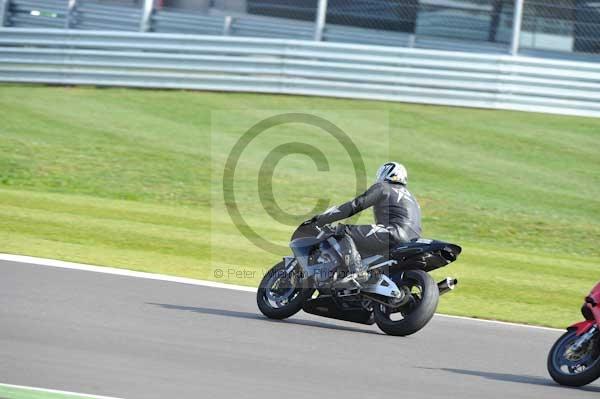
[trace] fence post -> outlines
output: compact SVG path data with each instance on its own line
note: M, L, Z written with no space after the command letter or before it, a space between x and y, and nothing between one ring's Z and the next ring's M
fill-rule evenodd
M74 11L76 6L76 1L78 0L68 0L68 5L67 12L65 20L65 29L70 29L72 24L71 24Z
M224 18L223 31L223 35L225 36L229 36L231 33L232 28L233 20L232 16L225 16Z
M10 0L0 0L0 27L1 27L5 26L8 19L9 11L9 5Z
M514 10L513 17L513 23L511 45L511 55L515 56L518 54L520 41L522 23L524 3L524 0L515 0Z
M142 13L140 25L140 31L145 32L149 31L151 27L151 18L154 7L154 0L143 0Z
M314 39L316 41L322 41L323 37L323 32L325 27L327 10L327 6L328 0L318 0L318 4L316 14L315 26Z

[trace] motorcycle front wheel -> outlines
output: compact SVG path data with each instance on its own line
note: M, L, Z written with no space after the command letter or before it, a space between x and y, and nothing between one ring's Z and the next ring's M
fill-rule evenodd
M437 308L439 299L439 290L437 285L433 279L427 272L420 270L410 270L398 275L391 276L392 279L401 290L405 286L410 292L409 301L404 305L394 308L381 304L375 304L374 309L374 315L375 321L380 329L388 335L401 336L405 336L413 334L422 329L432 318Z
M257 304L260 310L266 317L274 319L285 319L297 313L302 307L304 303L313 293L315 289L310 289L303 286L302 276L296 270L286 271L284 262L280 262L273 267L263 278L259 286L257 293Z
M572 347L579 338L576 334L576 330L570 330L561 336L553 346L548 356L547 365L549 373L554 381L562 385L577 387L589 384L600 377L600 333L597 333L584 348L577 352L573 352Z

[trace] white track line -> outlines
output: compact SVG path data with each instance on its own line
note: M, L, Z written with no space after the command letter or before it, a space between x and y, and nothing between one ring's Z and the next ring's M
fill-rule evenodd
M437 313L436 312L436 316L440 316L446 318L456 319L468 321L478 322L506 326L519 327L523 327L542 330L550 331L557 332L555 331L561 332L565 332L565 329L560 329L541 326L523 324L508 322L493 320L473 318L472 317L449 315Z
M16 385L10 384L0 383L0 387L12 388L17 389L27 390L40 392L57 394L68 395L79 397L94 399L118 399L120 398L81 393L66 391L50 389L26 386Z
M37 257L0 253L0 260L44 266L94 272L131 277L133 277L202 286L248 292L257 292L256 288L252 287L221 283L210 281L159 274L135 271L110 267L91 265ZM565 331L560 329L538 326L474 318L441 314L437 313L436 316L455 319L513 327L520 327L552 331Z
M228 284L210 281L187 278L167 275L151 273L101 266L90 265L50 259L19 255L7 254L0 253L0 260L37 265L61 268L95 272L116 275L172 282L202 286L251 292L257 292L256 288L252 287Z

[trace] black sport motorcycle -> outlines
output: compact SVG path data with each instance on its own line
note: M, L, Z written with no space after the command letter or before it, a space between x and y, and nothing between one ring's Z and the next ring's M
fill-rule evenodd
M439 296L455 288L457 280L450 277L436 284L428 272L447 265L456 260L461 251L461 246L441 241L422 239L401 244L391 250L385 256L380 254L367 255L362 259L363 265L368 267L368 279L357 279L357 275L344 271L338 240L343 233L342 225L320 227L303 224L298 227L292 236L290 246L294 256L287 256L263 277L257 292L257 303L260 310L265 316L275 319L286 319L301 310L309 313L325 317L370 325L374 323L386 334L398 336L410 335L422 329L432 318L437 308Z

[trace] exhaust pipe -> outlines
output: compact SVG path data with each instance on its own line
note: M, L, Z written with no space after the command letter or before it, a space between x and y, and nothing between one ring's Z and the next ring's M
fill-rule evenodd
M438 283L439 294L442 295L453 290L456 286L458 284L458 280L455 278L451 277L447 277L447 278L439 282Z

